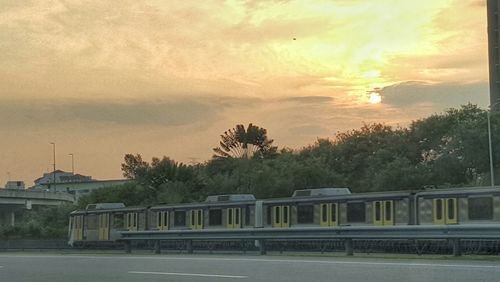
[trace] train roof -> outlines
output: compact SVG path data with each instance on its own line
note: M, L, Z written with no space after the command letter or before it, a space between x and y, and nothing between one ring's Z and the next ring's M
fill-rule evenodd
M478 187L474 187L452 188L441 189L423 190L418 192L417 195L419 197L431 197L435 196L458 195L465 195L472 194L476 195L481 194L491 194L500 195L500 186L482 186Z
M327 201L329 200L333 201L358 200L364 199L391 198L403 198L415 193L416 192L410 191L388 191L386 192L377 192L357 193L353 194L349 193L340 194L342 193L327 195L325 195L318 193L311 192L309 196L299 193L298 196L295 192L292 197L265 199L261 201L264 203L268 203L272 204L274 203L313 202Z
M70 215L87 214L106 212L129 212L140 211L145 209L148 207L136 206L127 207L122 203L97 203L95 204L91 204L87 205L86 209L82 210L76 210L71 212Z
M204 202L189 203L175 204L171 204L157 205L150 208L152 209L177 208L192 208L208 206L231 206L240 205L251 204L255 203L256 199L253 194L228 194L226 195L214 195L208 196Z

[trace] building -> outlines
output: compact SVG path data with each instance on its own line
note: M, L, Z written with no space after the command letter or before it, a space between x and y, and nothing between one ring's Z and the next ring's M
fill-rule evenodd
M34 181L35 185L34 188L42 188L42 186L53 183L67 183L86 182L93 181L92 176L86 176L79 174L74 174L70 172L66 172L61 170L57 170L49 173L44 173L42 177L39 178Z
M25 188L25 183L22 181L8 181L5 186L5 189L11 189L24 190Z
M84 195L88 194L94 190L103 188L119 186L128 183L132 182L132 180L126 179L104 180L98 180L92 179L92 177L59 170L54 171L56 172L46 173L41 177L35 180L35 185L29 189L36 191L65 192L71 194L77 199Z

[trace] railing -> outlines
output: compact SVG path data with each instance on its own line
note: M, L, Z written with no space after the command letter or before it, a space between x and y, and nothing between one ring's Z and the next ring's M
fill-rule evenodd
M345 226L329 228L267 228L235 229L213 229L191 230L145 231L120 231L127 253L131 251L131 241L138 240L155 241L155 252L160 253L160 241L171 240L182 240L186 242L186 248L189 253L193 252L192 241L249 240L257 240L261 254L266 254L266 240L344 240L346 255L353 255L353 240L450 240L453 245L453 254L457 256L461 255L460 246L460 240L500 240L500 224L480 225L444 225L440 226L428 225L382 226Z

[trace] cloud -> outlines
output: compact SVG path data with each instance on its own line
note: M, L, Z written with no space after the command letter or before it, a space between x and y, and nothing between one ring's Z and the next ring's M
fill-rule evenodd
M289 97L281 99L284 101L288 101L300 103L307 103L305 104L313 103L311 104L318 103L330 103L334 100L333 99L332 97L324 96L299 96L297 97Z
M48 126L56 124L65 124L75 122L81 122L89 124L115 125L132 127L139 126L164 126L171 127L201 123L208 123L217 118L217 114L225 106L220 103L209 101L203 102L190 99L169 99L169 101L162 100L154 101L127 101L123 102L87 100L69 100L56 102L43 100L19 100L15 101L11 100L3 101L0 105L0 126L5 127L40 126Z
M380 92L382 99L382 103L396 107L406 108L421 105L430 105L437 111L447 108L454 107L468 103L478 104L484 106L488 104L489 99L488 95L489 91L488 84L484 82L467 84L452 84L446 83L434 84L418 81L409 81L382 88Z

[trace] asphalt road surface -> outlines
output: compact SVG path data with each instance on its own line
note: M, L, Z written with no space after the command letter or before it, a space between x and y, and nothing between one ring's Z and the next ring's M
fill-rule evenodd
M247 256L233 255L147 255L57 255L14 253L0 254L0 281L14 282L19 281L51 281L96 281L118 281L122 282L133 281L204 281L240 281L244 282L255 281L301 281L360 281L364 282L381 281L402 281L406 282L417 281L500 281L500 262L453 260L440 260L380 259L325 257Z

